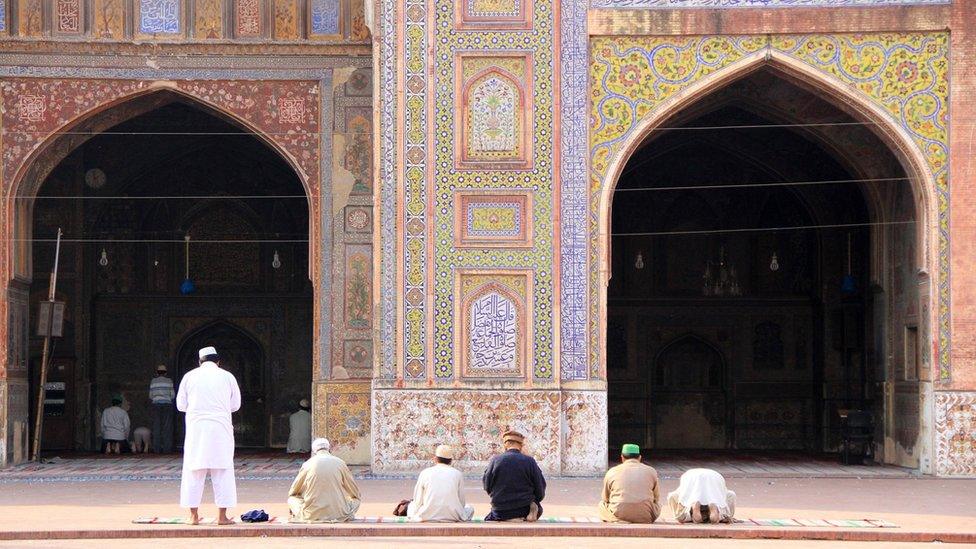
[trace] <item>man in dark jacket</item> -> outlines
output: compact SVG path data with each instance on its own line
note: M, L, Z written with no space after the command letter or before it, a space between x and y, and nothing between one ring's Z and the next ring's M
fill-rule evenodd
M503 434L504 453L494 456L489 463L483 477L483 485L491 500L491 512L485 517L485 521L526 521L533 522L542 516L543 509L541 503L545 495L546 482L535 459L521 453L524 440L523 434L513 431L508 431Z

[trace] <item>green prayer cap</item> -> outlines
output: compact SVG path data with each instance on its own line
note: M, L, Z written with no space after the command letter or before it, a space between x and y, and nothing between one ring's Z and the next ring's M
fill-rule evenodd
M623 445L621 451L621 455L640 455L640 449L637 444L632 444L628 443Z

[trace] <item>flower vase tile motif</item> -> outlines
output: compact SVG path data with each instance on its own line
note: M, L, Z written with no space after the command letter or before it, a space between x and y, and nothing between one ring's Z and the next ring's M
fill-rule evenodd
M181 0L139 0L139 34L144 35L154 36L163 35L175 35L181 33Z
M526 54L491 56L461 54L458 65L462 116L456 119L461 120L459 146L461 153L458 167L462 169L528 169L531 165L531 141L526 114L531 111L528 95L523 91L531 87L530 61Z
M777 8L800 7L863 7L888 6L933 5L950 4L952 0L589 0L592 8L619 9L673 9L706 8L720 9L727 8Z
M223 4L221 0L198 0L195 2L194 15L194 26L193 31L196 38L215 39L223 38Z
M532 0L460 0L456 25L459 30L489 30L494 29L529 30L532 25L531 16L533 9Z
M334 37L342 32L340 21L341 21L341 0L310 0L309 29L309 33L310 37L317 37L321 38Z

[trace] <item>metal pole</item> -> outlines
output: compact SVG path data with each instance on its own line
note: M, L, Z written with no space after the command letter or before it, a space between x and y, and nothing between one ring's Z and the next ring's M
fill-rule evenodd
M43 428L43 414L46 391L45 387L46 383L48 365L51 352L51 334L53 330L54 306L61 236L62 232L59 227L57 235L55 258L49 285L49 306L47 324L48 329L44 341L41 366L39 377L38 396L36 410L35 425L31 459L38 462L40 457L42 426Z

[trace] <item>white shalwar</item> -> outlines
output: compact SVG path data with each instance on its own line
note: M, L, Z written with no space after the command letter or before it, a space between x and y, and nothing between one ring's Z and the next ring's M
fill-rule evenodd
M463 475L460 471L449 465L439 463L421 472L416 483L413 500L408 504L407 513L408 520L414 522L465 522L471 520L474 510L472 506L465 504L463 481Z
M180 383L177 398L177 409L186 413L186 422L181 489L181 508L199 508L207 473L211 476L216 505L221 508L235 507L237 501L234 474L234 434L231 414L239 409L241 404L240 390L233 374L208 361L186 374Z
M693 505L697 503L704 507L714 504L718 509L720 517L719 522L732 522L735 510L736 496L734 492L727 489L724 477L716 471L709 469L697 468L686 471L680 478L678 489L668 494L668 502L677 521L682 523L691 521L691 512ZM710 522L715 521L709 516Z

